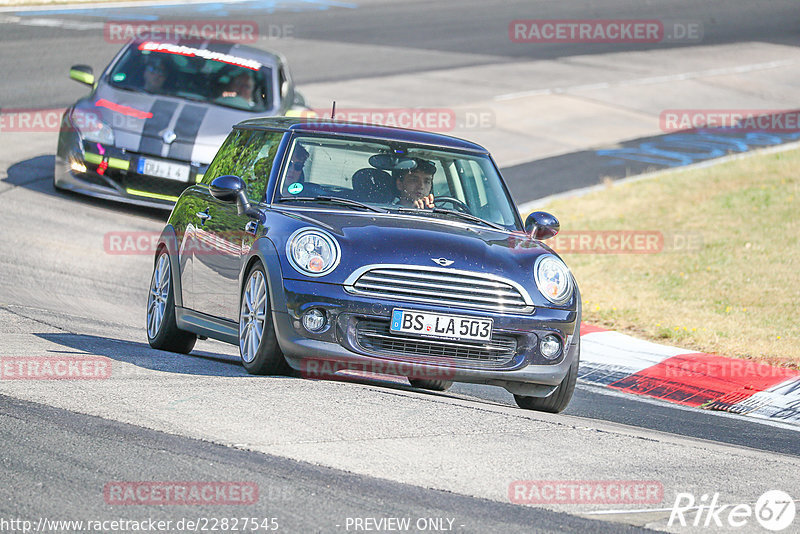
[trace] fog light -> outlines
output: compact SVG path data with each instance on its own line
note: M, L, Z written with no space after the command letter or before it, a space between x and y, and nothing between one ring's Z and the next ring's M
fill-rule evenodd
M73 172L80 173L86 173L87 169L85 165L84 165L80 162L71 159L70 163L70 167Z
M561 341L556 335L548 334L540 340L539 346L541 354L547 359L554 359L561 353Z
M320 309L309 309L302 317L302 322L305 329L311 332L319 332L326 326L326 316Z

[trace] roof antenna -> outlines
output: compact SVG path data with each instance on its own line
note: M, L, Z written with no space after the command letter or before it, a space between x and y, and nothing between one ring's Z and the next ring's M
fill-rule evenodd
M336 103L337 102L333 101L332 108L331 116L331 120L333 120L335 119Z

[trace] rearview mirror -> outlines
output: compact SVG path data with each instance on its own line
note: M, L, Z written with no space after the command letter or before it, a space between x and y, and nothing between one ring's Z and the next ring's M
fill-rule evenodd
M70 69L69 75L71 79L83 84L90 86L94 86L95 80L92 67L87 65L73 65Z
M560 223L554 216L546 212L540 211L531 213L526 219L525 229L531 236L534 240L546 240L556 235L560 229Z
M413 159L407 157L384 153L379 154L375 154L368 159L369 164L374 168L386 171L397 171L410 170L415 168L417 164Z

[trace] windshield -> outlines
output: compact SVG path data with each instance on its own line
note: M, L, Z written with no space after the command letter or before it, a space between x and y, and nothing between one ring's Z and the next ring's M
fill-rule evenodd
M282 175L276 201L312 204L317 197L337 197L354 201L391 212L452 219L479 224L483 221L490 226L499 226L511 230L519 230L516 210L502 185L501 179L489 157L396 142L386 142L309 136L295 138L289 152L289 160ZM319 198L319 206L331 207L330 200ZM432 204L419 199L432 196Z
M146 42L130 47L116 64L109 78L111 86L121 89L156 94L175 96L248 111L261 112L275 108L272 69L255 60L193 47L167 43Z

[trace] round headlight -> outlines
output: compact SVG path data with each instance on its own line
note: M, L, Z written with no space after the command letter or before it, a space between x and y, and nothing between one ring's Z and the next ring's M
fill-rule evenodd
M316 277L325 275L335 269L340 259L340 251L337 241L330 235L320 230L309 228L297 230L287 242L287 255L292 266L301 273L308 276Z
M572 297L573 289L573 283L572 276L567 267L561 260L554 256L550 255L543 255L537 261L535 267L535 279L537 287L542 294L551 302L559 305L564 304Z

